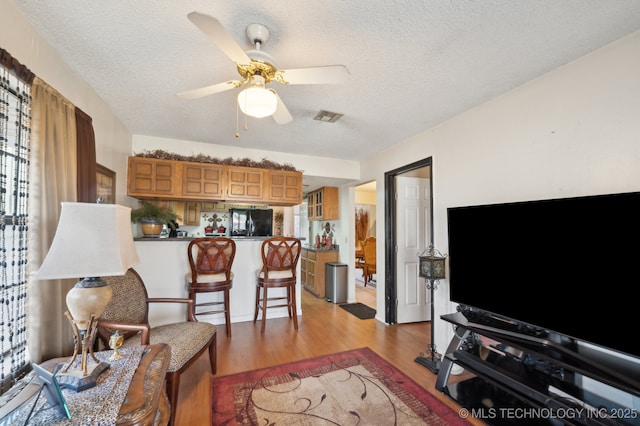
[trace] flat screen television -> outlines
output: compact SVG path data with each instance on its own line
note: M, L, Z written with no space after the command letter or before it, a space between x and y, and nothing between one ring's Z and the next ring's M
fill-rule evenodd
M566 336L640 358L636 327L640 322L640 303L637 295L640 279L640 192L447 208L450 299L454 302L503 318L512 319Z

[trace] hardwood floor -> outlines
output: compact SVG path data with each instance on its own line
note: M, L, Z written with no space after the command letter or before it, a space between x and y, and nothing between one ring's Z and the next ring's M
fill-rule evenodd
M428 323L415 323L389 326L374 319L361 320L336 305L316 297L303 290L302 299L303 315L299 317L299 331L294 331L292 322L287 318L267 320L265 335L261 335L259 322L234 323L232 339L227 339L223 331L218 333L218 376L235 373L367 346L396 366L419 384L457 411L460 407L449 398L434 390L436 375L424 367L414 362L415 357L426 350L430 334ZM210 377L207 357L203 356L182 375L176 421L176 426L210 425ZM370 290L360 288L357 292L357 300L368 305L372 302ZM474 420L473 425L484 425L481 421Z

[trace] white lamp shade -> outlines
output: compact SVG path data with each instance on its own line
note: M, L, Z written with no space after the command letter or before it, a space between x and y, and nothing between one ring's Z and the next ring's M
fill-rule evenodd
M36 280L112 276L124 275L129 268L140 262L133 240L130 208L112 204L62 202L61 217L50 249L36 276Z
M238 96L238 105L244 114L258 118L261 118L272 115L275 113L277 106L277 96L271 91L259 85L253 85L241 91Z

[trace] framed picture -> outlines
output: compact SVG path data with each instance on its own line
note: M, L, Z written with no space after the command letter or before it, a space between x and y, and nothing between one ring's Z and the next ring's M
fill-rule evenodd
M108 204L115 204L115 185L116 173L113 171L97 163L96 173L97 173L96 185L97 183L97 196L103 198L103 203Z
M54 407L60 411L67 419L71 419L71 415L60 386L55 375L50 372L39 365L32 362L33 369L41 384L46 397L51 407Z

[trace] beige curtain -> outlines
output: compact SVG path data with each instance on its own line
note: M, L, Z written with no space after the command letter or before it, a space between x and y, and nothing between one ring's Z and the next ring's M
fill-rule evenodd
M74 105L36 76L32 89L32 133L30 187L29 230L30 278L28 295L29 351L31 359L37 363L50 358L70 355L73 350L73 335L68 321L64 315L66 308L65 296L77 280L33 280L33 274L40 266L53 239L59 218L62 201L77 201L77 172L76 125Z

